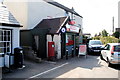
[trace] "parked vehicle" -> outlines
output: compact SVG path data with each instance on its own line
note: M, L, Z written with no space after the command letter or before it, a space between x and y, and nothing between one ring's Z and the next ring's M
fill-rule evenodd
M100 40L90 40L88 44L88 53L101 53L101 51L103 47L104 46Z
M100 54L101 59L107 61L108 62L108 66L111 66L113 64L120 64L120 43L108 43L108 45L107 43L101 52L101 56Z

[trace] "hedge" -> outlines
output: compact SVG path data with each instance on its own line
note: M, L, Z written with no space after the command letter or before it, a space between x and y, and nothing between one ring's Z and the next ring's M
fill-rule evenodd
M95 36L97 37L93 37L93 39L100 40L101 40L103 44L112 43L120 43L120 39L116 38L112 36L103 37L99 36Z

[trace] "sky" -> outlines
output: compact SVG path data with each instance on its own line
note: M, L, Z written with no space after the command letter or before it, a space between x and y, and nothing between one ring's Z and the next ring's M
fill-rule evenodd
M114 22L115 20L114 25L116 29L118 26L118 3L120 0L53 0L56 1L70 8L74 7L74 10L82 16L83 16L83 32L86 33L91 33L93 37L97 32L97 34L103 30L103 29L107 30L107 32L111 34L112 32L112 18L114 15Z

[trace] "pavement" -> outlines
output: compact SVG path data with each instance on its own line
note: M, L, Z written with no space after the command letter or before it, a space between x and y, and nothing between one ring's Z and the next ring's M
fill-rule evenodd
M10 73L3 74L3 79L8 79L12 78L17 79L15 78L23 79L27 79L27 80L35 78L36 79L42 79L47 78L51 79L56 78L56 79L67 78L77 78L75 79L79 78L83 78L83 79L87 78L92 79L105 78L109 80L111 79L112 80L117 80L119 76L118 72L120 69L120 67L117 66L113 67L108 67L108 64L104 61L102 59L101 61L99 56L88 55L86 59L84 56L76 57L73 58L69 57L67 61L64 57L64 59L57 60L56 62L42 61L41 63L37 63L33 61L25 61L25 68L21 69L19 69L15 70Z

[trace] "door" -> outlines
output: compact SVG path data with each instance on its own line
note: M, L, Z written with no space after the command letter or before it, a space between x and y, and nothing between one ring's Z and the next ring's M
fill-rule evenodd
M47 38L46 34L41 34L39 37L39 54L42 59L47 58L47 48L46 50L47 43L47 39L45 38Z
M41 58L44 59L42 58L47 58L47 56L46 51L47 53L46 48L46 35L40 34L42 35L35 35L34 38L37 52L37 57Z
M61 33L61 58L64 58L62 57L66 55L66 33Z
M39 37L40 36L36 35L34 37L36 48L37 52L39 48Z

